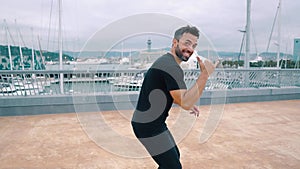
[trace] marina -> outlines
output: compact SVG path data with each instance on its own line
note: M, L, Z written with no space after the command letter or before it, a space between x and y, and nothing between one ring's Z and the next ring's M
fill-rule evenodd
M63 71L11 71L0 71L0 96L19 96L42 95L54 95L73 94L106 93L135 91L139 91L143 81L143 79L147 70L133 69L129 69L125 70L81 70L73 71L69 70ZM263 88L284 88L291 87L298 88L300 85L300 69L217 69L213 76L209 79L205 90L213 90L220 89L224 90L237 89L245 89L252 88L256 89ZM184 70L186 86L190 87L195 81L200 72L198 69ZM63 76L62 86L63 88L63 94L60 90L60 76Z

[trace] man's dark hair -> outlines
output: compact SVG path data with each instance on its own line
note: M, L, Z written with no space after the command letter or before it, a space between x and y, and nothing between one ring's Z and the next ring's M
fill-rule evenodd
M174 38L177 40L179 40L182 36L184 33L189 33L197 37L198 39L199 37L199 31L196 27L187 25L187 26L182 27L177 30L176 31L174 35Z

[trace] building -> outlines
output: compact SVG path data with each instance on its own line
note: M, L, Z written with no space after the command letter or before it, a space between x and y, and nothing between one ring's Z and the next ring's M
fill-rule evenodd
M300 36L299 38L295 38L294 41L294 48L293 55L294 61L300 60Z

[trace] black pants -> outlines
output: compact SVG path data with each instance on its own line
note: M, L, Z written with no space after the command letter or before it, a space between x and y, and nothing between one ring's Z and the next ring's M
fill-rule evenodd
M180 161L180 153L172 135L165 124L164 124L160 126L151 126L143 124L137 123L132 122L132 125L135 135L144 146L150 154L154 160L159 166L159 169L181 169L182 167Z

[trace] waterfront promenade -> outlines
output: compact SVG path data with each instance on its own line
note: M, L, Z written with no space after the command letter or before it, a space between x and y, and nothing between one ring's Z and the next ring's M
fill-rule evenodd
M243 168L256 169L296 169L300 168L300 100L283 100L285 101L256 102L225 104L224 109L223 116L216 130L210 139L205 143L200 144L199 139L201 132L210 113L210 105L200 106L201 114L190 131L183 140L178 144L181 151L181 159L184 169L210 169L214 168L219 169L239 169ZM20 168L47 168L51 169L60 168L69 169L73 168L77 169L126 169L157 168L156 164L149 158L126 158L106 151L93 142L83 131L75 113L65 113L60 114L46 114L27 116L0 116L0 169L9 168L15 169ZM102 113L113 128L121 134L127 137L134 138L129 121L125 118L115 111L107 111ZM179 108L173 108L168 123L171 128L180 113ZM110 136L107 130L100 130L98 131L107 135L107 141L118 144L120 140ZM131 114L132 110L128 110L126 114Z

